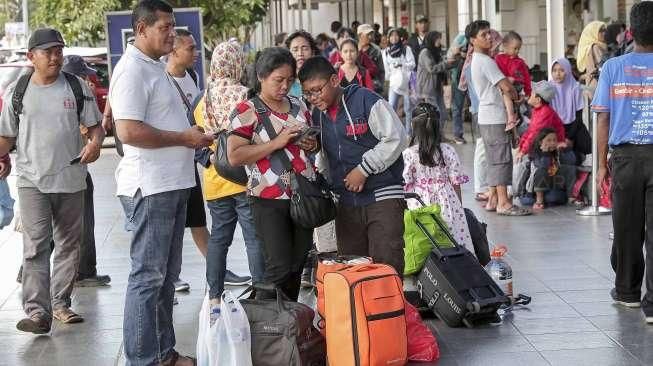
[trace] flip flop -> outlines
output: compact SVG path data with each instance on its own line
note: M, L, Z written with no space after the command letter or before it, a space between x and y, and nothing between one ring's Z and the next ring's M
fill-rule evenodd
M532 214L532 211L524 208L513 205L510 209L506 210L497 210L497 214L501 216L527 216Z
M545 204L543 203L539 203L537 202L533 204L533 208L532 206L533 211L538 210L538 211L541 210L545 209Z
M488 201L489 199L489 197L484 193L476 193L475 196L475 200L481 202Z
M53 311L53 317L58 320L65 324L80 323L84 321L83 317L68 308L62 308Z

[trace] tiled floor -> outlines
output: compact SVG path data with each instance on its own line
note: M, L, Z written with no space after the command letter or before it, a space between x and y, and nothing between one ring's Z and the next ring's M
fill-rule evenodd
M464 187L464 203L478 214L480 219L488 223L490 241L508 244L516 291L532 295L532 305L516 310L505 318L503 325L473 329L452 329L437 320L428 321L437 336L442 356L437 365L593 365L653 365L653 326L646 326L640 310L626 310L612 305L608 293L614 277L609 264L611 221L609 217L580 217L569 207L553 208L535 216L520 218L507 218L485 213L473 199L470 184ZM95 181L96 227L99 269L101 273L111 275L113 280L110 287L98 289L79 289L74 292L73 307L85 316L85 323L70 326L55 323L50 335L37 337L15 331L15 322L22 317L20 288L14 280L21 258L21 238L9 228L0 231L0 342L0 365L122 365L122 324L123 300L129 266L129 235L123 231L121 209L114 193L113 171L118 159L113 150L105 150L100 160L91 169ZM185 242L182 278L190 282L192 288L189 293L179 295L179 305L175 307L177 349L183 353L194 354L197 328L197 316L205 287L203 261L188 234ZM229 255L229 267L237 273L247 273L247 268L242 238L238 231ZM457 147L471 176L472 144Z

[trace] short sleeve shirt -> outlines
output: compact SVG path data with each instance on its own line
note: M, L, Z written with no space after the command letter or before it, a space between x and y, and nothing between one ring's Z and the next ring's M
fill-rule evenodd
M487 55L475 51L472 59L471 66L471 80L474 89L477 94L479 102L478 113L479 114L478 121L479 125L505 124L507 121L507 116L501 92L497 85L499 81L505 78L504 74L500 71L495 61Z
M249 195L267 199L287 199L291 198L290 179L290 172L286 170L282 161L274 155L266 157L247 167L249 178L247 187ZM262 123L260 123L253 103L249 99L239 104L233 112L230 119L231 123L232 134L245 138L252 144L262 144L271 141ZM277 134L283 129L298 126L304 128L310 125L311 117L305 104L297 98L289 97L291 107L289 113L283 114L270 111L270 120ZM283 150L290 161L294 172L301 174L311 180L315 178L315 169L305 152L294 143L289 143Z
M180 132L189 128L189 123L184 105L171 77L167 74L163 62L150 58L133 45L129 45L113 72L109 95L114 119L120 124L120 120L130 120L139 121L159 130ZM116 169L117 195L133 197L140 188L143 197L159 193L195 187L194 158L194 150L183 146L175 146L149 149L123 144L124 155Z
M189 103L192 105L195 100L200 93L200 89L198 88L190 74L186 72L185 76L181 78L174 77L175 81L177 82L184 94ZM181 102L183 103L183 99ZM185 102L184 105L185 108Z
M653 53L630 53L629 54L608 60L602 68L598 84L591 106L593 112L610 112L609 146L614 146L625 144L653 144Z
M85 179L87 172L86 165L78 164L71 165L69 161L79 155L84 145L80 130L80 123L87 127L96 126L102 118L98 108L92 91L85 81L79 79L85 98L84 106L80 118L78 118L75 96L62 72L53 84L39 85L30 80L23 98L23 109L18 122L15 118L11 100L17 83L10 85L5 93L0 122L0 136L16 138L16 170L18 175L17 186L23 188L36 188L44 193L73 193L86 189Z

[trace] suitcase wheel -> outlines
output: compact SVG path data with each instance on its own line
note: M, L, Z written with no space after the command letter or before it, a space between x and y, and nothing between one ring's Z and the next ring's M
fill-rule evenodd
M467 303L467 307L470 312L475 313L479 313L481 309L481 307L479 303L475 301L473 302Z

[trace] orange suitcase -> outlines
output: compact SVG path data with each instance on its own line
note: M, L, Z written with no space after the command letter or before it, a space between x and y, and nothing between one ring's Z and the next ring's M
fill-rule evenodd
M330 366L398 366L407 364L406 326L402 283L394 268L384 264L362 264L324 274L324 307L326 322L327 356Z
M319 316L318 324L318 328L325 336L325 324L324 297L324 288L323 283L325 274L329 272L335 272L350 267L348 263L353 261L365 263L372 263L372 259L369 257L364 257L352 255L338 255L334 253L323 253L318 254L317 267L315 275L315 286L317 293L317 312Z

